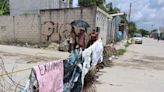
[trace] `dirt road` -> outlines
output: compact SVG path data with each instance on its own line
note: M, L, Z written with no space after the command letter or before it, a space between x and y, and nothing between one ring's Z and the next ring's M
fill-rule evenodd
M114 64L112 67L103 69L99 74L100 76L98 80L97 87L97 91L100 92L164 92L163 90L164 86L164 41L157 42L157 40L146 38L144 38L143 44L134 44L127 48L127 52L123 56L119 57L119 59L113 61L113 65Z
M30 74L31 70L30 68L31 68L36 65L54 60L62 59L66 59L68 57L69 53L56 51L50 50L37 49L21 47L12 46L0 45L0 57L2 60L0 59L0 75L6 74L5 71L6 68L7 72L12 72L19 71L20 72L12 73L14 74L9 74L9 78L7 75L1 76L0 77L0 92L19 92L20 89L18 88L16 83L18 83L22 85L25 85L25 83L27 80ZM5 70L2 66L3 64L3 63L4 61ZM25 71L21 71L21 73L20 70L23 70ZM29 70L26 70L23 69L27 69ZM3 62L1 61L3 60Z
M114 65L112 67L103 69L99 74L100 76L98 80L97 87L97 91L100 92L163 92L164 84L164 41L157 42L156 40L145 38L143 43L142 45L138 44L134 44L127 48L127 53L124 54L126 55L119 57L116 61L115 59L113 63ZM10 46L0 45L0 56L2 57L5 64L5 68L6 68L8 72L14 71L22 69L31 68L35 65L49 61L59 59L64 59L68 57L68 53L59 52L57 51L47 50L35 49L20 47ZM3 92L15 92L15 91L16 85L9 84L10 80L8 77L4 76L4 78L0 78L0 86L1 84L0 91ZM19 73L15 73L11 76L14 81L18 82L23 85L25 85L24 84L28 78L30 73L30 70L26 71L20 72ZM4 73L5 72L1 69L0 68L0 73ZM19 91L17 88L16 90ZM1 61L0 64L1 66Z

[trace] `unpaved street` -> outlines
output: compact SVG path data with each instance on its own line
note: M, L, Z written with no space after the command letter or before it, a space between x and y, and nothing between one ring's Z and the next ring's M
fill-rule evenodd
M112 67L103 69L99 74L100 76L98 80L97 87L98 92L164 92L163 90L164 86L164 41L157 42L157 40L146 38L144 38L143 44L134 44L130 46L127 48L127 52L122 56L118 58L119 59L113 61L113 65Z
M134 44L128 47L126 53L113 61L113 66L109 68L106 68L102 70L98 74L100 75L98 79L97 85L97 91L100 92L163 92L164 84L164 41L157 42L156 40L147 38L144 38L143 44ZM45 50L28 48L11 46L0 45L0 55L3 59L6 68L8 72L16 71L18 70L30 68L40 63L44 63L51 60L62 59L64 59L68 57L68 53L49 50ZM30 70L26 70L28 71L24 71L12 74L12 77L14 81L18 82L23 85L26 81L29 76L30 72ZM0 87L0 89L3 88L3 92L14 92L14 90L20 91L18 90L20 89L16 89L16 85L9 85L7 81L11 82L9 78L5 76L4 75L6 84L4 85L5 87ZM4 81L0 80L0 84L4 84ZM0 73L4 73L2 69ZM9 91L9 87L11 88Z
M39 64L48 62L54 60L62 59L66 59L68 57L69 53L65 52L61 52L52 50L36 49L23 47L10 46L4 45L0 45L0 56L2 59L2 60L0 59L0 86L0 92L19 92L20 90L21 89L17 88L17 84L15 84L15 82L21 84L21 85L25 85L25 83L29 77L31 70L32 67ZM2 76L4 73L5 75L5 68L7 71L8 72L12 74L9 74L9 78L7 75ZM2 67L2 66L4 62L4 67ZM2 61L3 59L3 63ZM14 72L16 73L13 73Z

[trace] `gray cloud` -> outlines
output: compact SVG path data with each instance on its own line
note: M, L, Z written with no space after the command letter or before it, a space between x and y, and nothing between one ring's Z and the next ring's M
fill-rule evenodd
M164 25L164 0L106 0L106 2L112 2L114 5L115 6L119 8L123 11L127 13L129 12L129 5L131 1L132 3L132 15L131 19L135 22L137 23L138 27L143 28L149 29L153 28L150 26L154 25L154 28L159 28L163 23Z

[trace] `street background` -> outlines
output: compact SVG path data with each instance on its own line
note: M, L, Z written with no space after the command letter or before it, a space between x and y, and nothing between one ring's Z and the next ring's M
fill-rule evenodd
M143 44L133 44L127 48L127 52L122 56L121 56L117 59L113 61L113 65L112 67L103 69L99 74L100 76L97 83L97 88L98 92L143 92L163 92L164 84L164 50L163 45L164 47L164 41L159 41L159 42L156 40L148 38L144 38L143 40Z

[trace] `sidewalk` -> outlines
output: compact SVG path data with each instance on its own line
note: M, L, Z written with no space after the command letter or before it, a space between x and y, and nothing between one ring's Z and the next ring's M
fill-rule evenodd
M105 68L98 73L100 75L97 81L96 88L97 86L97 92L107 92L107 90L113 92L163 92L164 82L163 83L164 73L164 58L163 54L164 54L162 47L163 49L164 44L161 40L161 42L158 42L152 39L148 38L144 38L143 40L143 44L134 44L130 45L127 49L127 51L124 55L113 61L113 65L114 66ZM116 47L117 49L121 46L117 45L119 47Z

